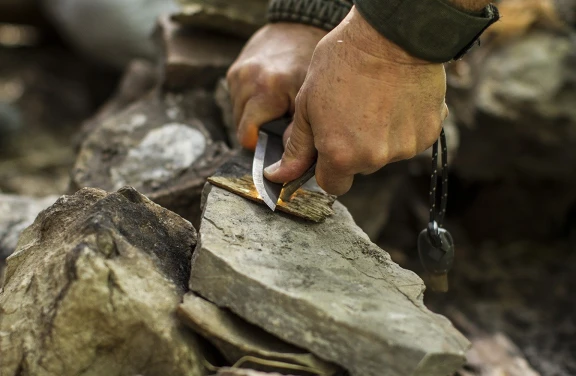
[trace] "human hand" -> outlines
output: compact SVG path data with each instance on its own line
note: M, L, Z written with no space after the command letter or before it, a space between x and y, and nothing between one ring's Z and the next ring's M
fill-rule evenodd
M318 183L326 192L341 196L350 189L355 174L370 174L391 162L410 158L431 146L439 136L442 123L449 112L445 104L446 78L443 65L427 62L413 57L381 35L369 25L354 7L347 18L321 41L316 48L306 79L296 99L296 108L291 132L282 161L269 167L265 173L266 178L274 182L287 182L300 177L312 164L317 156L316 178Z
M266 122L276 119L288 113L293 113L295 108L295 98L305 78L314 49L321 38L325 36L328 32L315 27L294 23L275 23L264 26L252 37L228 72L227 79L233 105L235 122L238 127L238 137L243 147L254 150L257 140L259 127Z

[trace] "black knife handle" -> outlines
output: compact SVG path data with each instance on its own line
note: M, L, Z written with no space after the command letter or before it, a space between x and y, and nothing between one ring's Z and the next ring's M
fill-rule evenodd
M265 132L271 134L278 136L283 137L285 131L292 122L292 117L284 117L277 119L267 123L261 126L260 130Z

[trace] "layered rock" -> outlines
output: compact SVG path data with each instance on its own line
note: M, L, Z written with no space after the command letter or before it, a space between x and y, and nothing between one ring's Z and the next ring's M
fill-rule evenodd
M3 375L125 375L130 374L199 376L204 374L197 338L176 320L174 313L184 292L190 266L190 256L196 241L196 233L191 224L175 214L158 206L131 188L124 188L111 194L96 189L84 189L71 196L63 196L52 206L40 214L32 226L22 234L17 251L8 259L4 287L0 294L0 367Z
M269 372L274 371L299 375L319 374L328 376L341 374L342 370L338 367L322 360L302 349L284 342L258 327L248 323L228 310L221 309L212 303L190 292L185 297L178 310L179 317L189 326L208 340L216 347L229 363L237 367L252 368Z
M355 375L409 375L444 376L453 372L464 362L464 355L469 343L446 319L427 310L422 301L424 285L414 273L402 269L392 262L386 252L374 245L356 225L344 207L337 202L334 206L336 214L320 224L307 223L270 210L216 187L208 187L201 227L201 243L197 246L193 259L190 284L192 290L220 306L228 308L241 317L288 342L307 349L323 359L337 363Z

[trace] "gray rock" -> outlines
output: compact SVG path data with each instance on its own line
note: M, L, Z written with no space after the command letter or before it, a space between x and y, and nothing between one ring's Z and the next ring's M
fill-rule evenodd
M244 0L240 2L233 0L226 0L215 2L209 2L202 0L179 0L180 6L180 12L173 15L173 19L182 24L190 26L223 32L233 35L246 38L250 37L255 31L266 23L267 0Z
M111 195L97 189L84 189L71 196L63 196L52 206L40 214L32 226L22 233L17 251L8 258L4 287L0 294L0 367L3 375L136 375L177 375L200 376L204 374L199 347L195 335L181 326L174 314L184 292L189 270L191 253L196 241L196 233L191 224L175 214L155 204L131 188L127 187Z
M104 119L96 126L82 144L72 174L72 188L95 187L110 191L116 190L125 185L133 186L155 202L188 218L198 217L200 194L206 178L214 173L215 169L229 156L230 150L227 145L225 132L220 122L220 117L212 95L202 90L187 91L179 94L164 94L156 89L127 108Z
M568 36L549 32L533 31L522 38L511 41L502 46L477 52L469 57L471 79L477 80L476 84L471 83L462 89L466 94L458 97L467 99L463 102L451 103L458 120L471 112L477 115L469 127L461 127L461 145L456 164L457 173L466 179L489 180L505 177L533 178L575 182L574 173L576 169L576 124L576 92L573 88L576 84L576 43L575 34Z
M221 309L212 303L192 293L185 295L183 302L179 307L178 312L179 317L194 330L216 346L229 363L241 368L252 368L269 372L275 371L282 372L289 372L295 375L302 375L319 374L329 376L342 371L339 367L319 359L308 352L299 348L288 344L261 329L245 321L227 310Z
M0 260L7 258L16 248L19 236L24 229L31 225L38 214L56 201L58 196L50 196L43 198L28 197L8 194L0 194Z
M334 207L336 214L320 224L306 223L269 210L216 187L211 187L206 199L201 227L201 240L193 257L190 285L191 289L219 306L228 308L243 318L288 342L304 348L326 360L335 362L355 375L362 376L400 375L445 376L457 370L464 362L464 355L469 343L446 319L427 310L422 301L424 289L423 282L414 273L402 269L391 261L388 254L369 241L368 237L357 227L344 207L337 202Z

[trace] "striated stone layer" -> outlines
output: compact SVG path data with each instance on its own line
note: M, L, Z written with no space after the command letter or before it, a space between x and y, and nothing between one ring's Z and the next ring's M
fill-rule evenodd
M228 308L243 318L288 342L308 350L324 359L338 364L358 376L405 375L445 376L457 370L464 362L464 355L469 343L446 319L427 310L422 301L424 286L420 278L392 262L388 254L373 244L355 224L346 209L339 202L334 205L336 214L320 224L308 223L270 210L217 187L211 187L205 198L204 212L201 227L201 240L193 257L190 284L191 289L219 306Z

